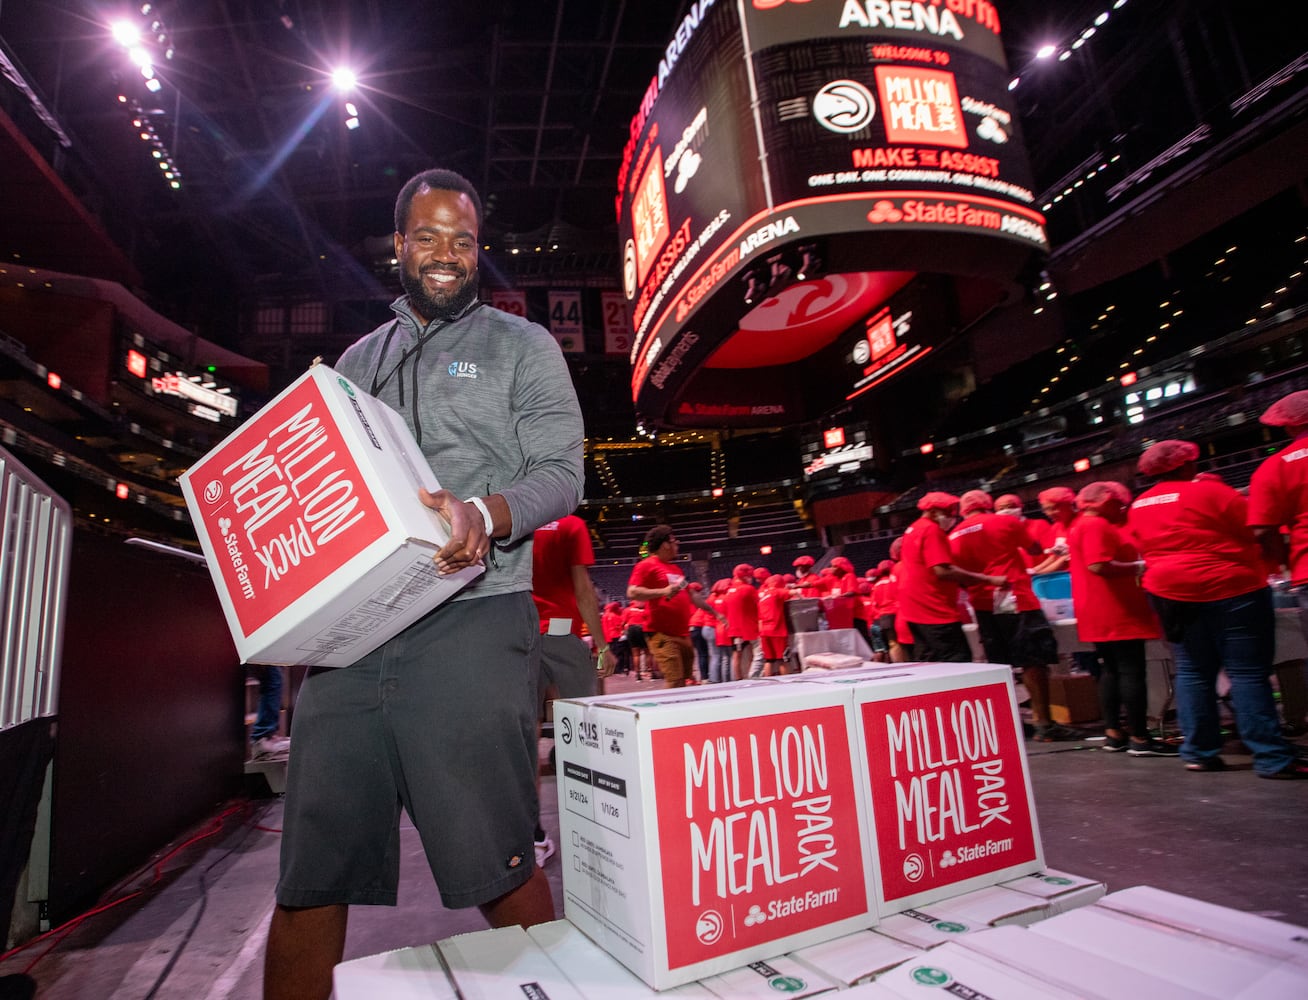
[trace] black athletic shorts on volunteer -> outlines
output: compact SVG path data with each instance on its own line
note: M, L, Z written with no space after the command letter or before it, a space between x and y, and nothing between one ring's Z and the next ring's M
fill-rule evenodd
M909 629L913 637L913 655L919 662L972 662L973 656L961 623L929 624L909 622Z
M539 620L529 592L446 603L351 667L310 671L297 698L292 730L293 752L288 771L277 903L290 907L353 904L395 905L399 868L399 818L402 805L417 828L445 907L458 908L489 903L525 883L534 869L534 833L538 818L537 684L539 672Z

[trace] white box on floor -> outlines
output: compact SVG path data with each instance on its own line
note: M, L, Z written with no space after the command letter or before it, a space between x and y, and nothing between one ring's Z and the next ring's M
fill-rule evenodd
M1084 950L1059 940L1034 935L1026 928L1006 925L959 937L955 943L961 947L1060 988L1073 992L1089 1000L1117 1000L1124 997L1146 997L1150 1000L1191 1000L1195 994L1181 986L1149 973Z
M921 955L923 950L867 930L861 930L845 936L791 952L790 957L848 986L871 979L888 969Z
M842 984L791 958L782 956L758 962L701 980L701 985L707 988L717 997L727 1000L754 1000L782 995L797 998L827 994L842 988Z
M339 963L333 970L333 1000L375 1000L381 996L391 1000L457 1000L458 994L443 966L434 945L421 945Z
M1099 906L1206 937L1240 946L1246 949L1277 958L1292 960L1308 966L1308 928L1241 911L1147 886L1137 886L1108 895L1098 902Z
M1148 921L1096 905L1067 912L1032 926L1030 933L1059 941L1172 982L1200 996L1223 1000L1299 1000L1308 995L1308 969L1294 962L1246 950L1238 946Z
M527 998L547 998L551 1000L584 1000L581 994L521 926L512 926L458 935L438 942L437 947L462 1000L523 1000Z
M912 663L810 675L811 683L846 688L853 694L872 830L879 913L886 914L919 907L1042 869L1043 855L1010 667L1001 664Z
M850 699L844 688L772 681L554 702L565 915L651 986L663 990L874 924L872 873L863 845L864 820Z
M651 1000L662 997L670 997L676 1000L714 1000L715 994L699 983L691 983L665 991L655 991L592 941L568 920L557 920L552 922L528 928L527 933L532 939L587 1000Z
M875 932L921 949L929 949L963 935L997 926L1012 925L1024 926L1040 920L1045 915L1045 902L1040 898L996 886L988 886L954 897L936 901L920 909L912 909L883 917Z
M241 662L347 667L449 598L484 571L478 566L440 577L431 558L449 538L441 517L418 501L418 488L439 489L437 479L399 415L325 365L311 368L191 468L179 480Z
M884 988L896 996L913 1000L943 996L997 1000L1071 1000L1085 996L1078 990L1066 990L1024 972L993 961L961 947L958 942L951 942L925 953L918 960L906 962L882 974L872 985Z
M1053 916L1081 906L1090 905L1103 897L1106 891L1105 883L1053 869L1045 869L999 884L1004 888L1036 896L1045 900L1047 905L1046 916Z

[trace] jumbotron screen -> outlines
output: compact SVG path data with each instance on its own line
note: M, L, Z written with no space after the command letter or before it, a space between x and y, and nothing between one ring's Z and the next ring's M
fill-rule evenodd
M954 282L993 284L996 299L1048 248L1044 218L1035 208L1030 171L1008 94L998 12L984 0L698 0L680 23L633 119L619 177L616 203L623 254L623 283L633 323L632 390L637 412L648 423L678 426L776 424L811 419L857 394L884 355L902 345L889 339L883 315L892 298L925 282L942 300L915 324L921 348L892 367L904 371L959 324ZM828 368L836 343L867 351L867 360Z

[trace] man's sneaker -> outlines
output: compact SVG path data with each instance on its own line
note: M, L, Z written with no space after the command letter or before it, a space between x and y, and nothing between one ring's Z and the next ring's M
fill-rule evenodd
M556 848L554 842L547 834L543 840L535 841L534 846L536 863L538 868L543 868L546 863L556 852Z
M266 757L289 754L291 742L289 738L273 735L254 740L252 744L252 756L257 757Z
M1259 777L1276 780L1283 780L1308 779L1308 761L1297 758L1283 768L1275 772L1269 773L1259 773Z
M1056 723L1050 722L1036 725L1033 737L1034 741L1043 743L1065 741L1074 741L1084 739L1084 734L1077 730L1073 730Z
M1132 739L1127 750L1128 755L1136 757L1179 757L1179 746L1156 740L1137 741Z
M1103 745L1101 749L1108 752L1119 752L1127 750L1128 745L1128 741L1126 737L1117 737L1105 736Z

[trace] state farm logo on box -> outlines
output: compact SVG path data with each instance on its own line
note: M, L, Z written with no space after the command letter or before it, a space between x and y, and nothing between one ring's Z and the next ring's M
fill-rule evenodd
M200 519L219 561L222 578L244 635L252 634L354 556L386 533L386 525L314 380L306 380L240 430L189 474L200 495Z
M862 703L860 707L865 737L873 817L884 898L889 901L1027 862L1037 857L1021 752L1012 717L1011 696L1005 684L997 684Z
M845 709L829 708L655 730L651 735L669 968L677 968L866 913L868 906Z

